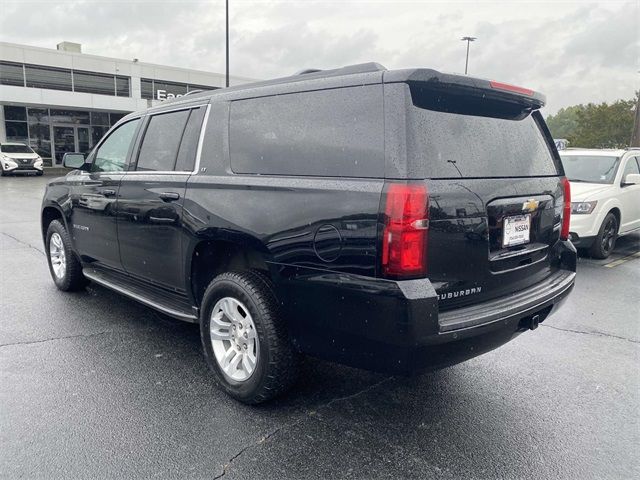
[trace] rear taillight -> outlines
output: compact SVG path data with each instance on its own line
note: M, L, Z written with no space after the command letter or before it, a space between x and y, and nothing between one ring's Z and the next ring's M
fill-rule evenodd
M568 240L569 238L570 219L571 211L571 205L570 184L567 178L563 177L561 181L563 188L563 211L561 228L560 235L560 240Z
M385 187L385 212L382 245L382 272L385 277L394 278L413 278L424 276L427 271L428 208L428 192L425 184L388 183Z

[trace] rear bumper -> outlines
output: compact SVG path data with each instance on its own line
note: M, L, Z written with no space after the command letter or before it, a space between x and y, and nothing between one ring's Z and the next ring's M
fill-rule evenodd
M344 274L312 273L283 282L280 294L284 301L293 341L300 351L324 359L366 369L396 374L407 374L456 364L501 346L522 332L535 327L560 306L575 284L575 250L569 241L565 243L561 257L565 261L562 267L546 279L525 291L472 306L439 313L437 295L429 280L390 281Z

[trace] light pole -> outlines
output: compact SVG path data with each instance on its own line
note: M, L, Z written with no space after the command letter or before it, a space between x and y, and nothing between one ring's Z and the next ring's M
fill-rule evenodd
M229 87L229 0L226 0L226 83L226 87Z
M468 70L469 51L470 47L470 43L476 40L476 37L466 36L462 38L461 37L461 41L466 41L467 43L466 53L465 70L465 75L467 74Z

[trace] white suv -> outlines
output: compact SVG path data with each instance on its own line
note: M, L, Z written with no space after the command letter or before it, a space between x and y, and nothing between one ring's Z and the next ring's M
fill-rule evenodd
M41 157L30 147L22 143L12 143L9 142L0 144L0 174L3 176L14 173L34 173L37 175L43 175L43 162Z
M589 249L590 254L596 258L607 258L613 251L617 237L640 229L640 149L607 150L568 149L560 152L565 172L571 184L572 211L570 225L571 239L576 247Z

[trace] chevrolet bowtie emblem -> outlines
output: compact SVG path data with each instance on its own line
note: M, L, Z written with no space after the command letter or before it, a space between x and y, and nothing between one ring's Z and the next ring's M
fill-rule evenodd
M535 211L538 207L540 202L534 199L528 199L527 201L523 203L522 207L522 211L525 212L531 212Z

